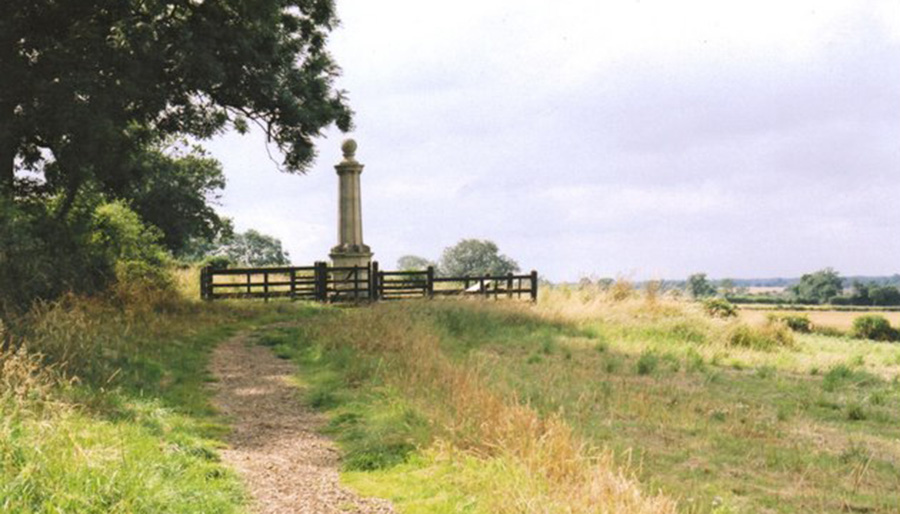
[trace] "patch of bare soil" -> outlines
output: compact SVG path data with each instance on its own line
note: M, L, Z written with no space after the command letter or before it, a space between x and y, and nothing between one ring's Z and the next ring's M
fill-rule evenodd
M339 455L333 443L317 432L324 422L323 418L302 404L298 396L299 390L289 379L297 369L288 361L279 359L264 347L248 344L245 337L238 336L219 345L212 358L211 368L218 380L213 386L215 392L214 403L232 421L233 431L228 439L229 448L221 452L224 461L238 471L253 498L250 511L261 514L315 513L354 513L377 514L394 512L388 501L358 497L340 486L338 476Z

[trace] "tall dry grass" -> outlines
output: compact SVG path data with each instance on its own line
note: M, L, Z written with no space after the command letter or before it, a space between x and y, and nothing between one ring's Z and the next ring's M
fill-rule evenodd
M675 502L662 496L644 493L627 473L615 466L609 453L585 446L561 417L542 418L531 407L512 401L506 401L487 386L476 369L468 369L456 363L441 351L439 338L413 307L395 304L375 306L350 312L338 317L315 319L307 328L312 339L332 348L353 348L375 361L379 377L411 397L418 398L423 409L443 427L442 433L453 445L470 454L506 459L525 470L527 477L518 488L498 490L491 510L500 513L539 512L579 512L664 513L675 512Z

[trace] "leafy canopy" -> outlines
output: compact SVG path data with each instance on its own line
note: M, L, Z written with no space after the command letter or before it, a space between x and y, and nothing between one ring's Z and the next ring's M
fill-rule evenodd
M314 157L313 140L325 126L335 122L343 130L349 129L352 116L342 93L332 88L338 69L325 49L326 35L337 23L332 0L81 0L77 1L31 0L24 2L4 2L0 8L0 187L11 197L15 168L36 171L51 189L66 192L69 198L87 181L96 181L104 191L122 190L137 171L123 165L131 155L155 141L173 134L207 138L230 127L244 132L249 122L257 123L284 154L283 167L289 171L304 171Z
M716 294L716 289L708 279L706 273L696 273L689 276L687 280L687 288L693 298L702 298L712 296Z
M474 239L464 239L455 245L444 250L439 263L439 273L444 276L489 275L505 275L519 270L519 265L512 259L499 253L497 245L493 241Z
M220 247L212 252L216 255L223 255L233 262L241 265L252 266L265 266L290 265L289 253L284 251L280 240L272 236L266 235L252 229L242 233L235 234L231 239L224 241Z
M790 288L791 293L801 302L816 303L826 303L831 299L839 295L843 290L842 280L839 274L833 268L826 268L810 274L804 274L798 283Z
M397 267L399 271L423 271L430 267L435 265L433 262L423 257L412 255L404 255L399 258L397 262Z

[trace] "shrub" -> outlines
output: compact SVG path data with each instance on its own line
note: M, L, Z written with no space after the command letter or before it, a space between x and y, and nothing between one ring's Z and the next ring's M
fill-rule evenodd
M725 299L721 298L712 298L704 300L703 305L705 312L712 317L724 318L728 318L737 316L737 308L732 303Z
M893 341L898 339L898 334L897 330L893 329L887 319L880 315L864 315L856 318L853 323L851 333L854 338L867 339L878 341Z
M812 332L812 321L805 315L780 315L770 314L769 317L770 322L782 322L790 329L795 332L804 333L808 333Z
M735 324L726 334L726 343L731 346L735 346L766 351L770 351L779 347L792 347L794 344L794 339L792 333L785 324L778 322L771 322L761 327L753 327L743 324Z
M233 261L229 257L222 255L212 256L205 259L201 262L201 267L209 267L214 270L221 270L226 269L233 265Z

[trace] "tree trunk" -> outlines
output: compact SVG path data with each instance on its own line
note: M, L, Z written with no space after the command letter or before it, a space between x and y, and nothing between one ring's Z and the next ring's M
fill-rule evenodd
M0 198L8 200L12 199L13 193L15 150L11 127L11 115L8 119L3 112L0 116ZM5 109L5 105L0 107Z
M16 79L12 69L14 65L15 51L14 41L6 33L8 29L6 25L9 21L1 25L4 30L4 37L0 38L0 199L13 199L14 165L16 154L16 148L13 125L15 120L15 101L10 96L14 88L12 82Z

